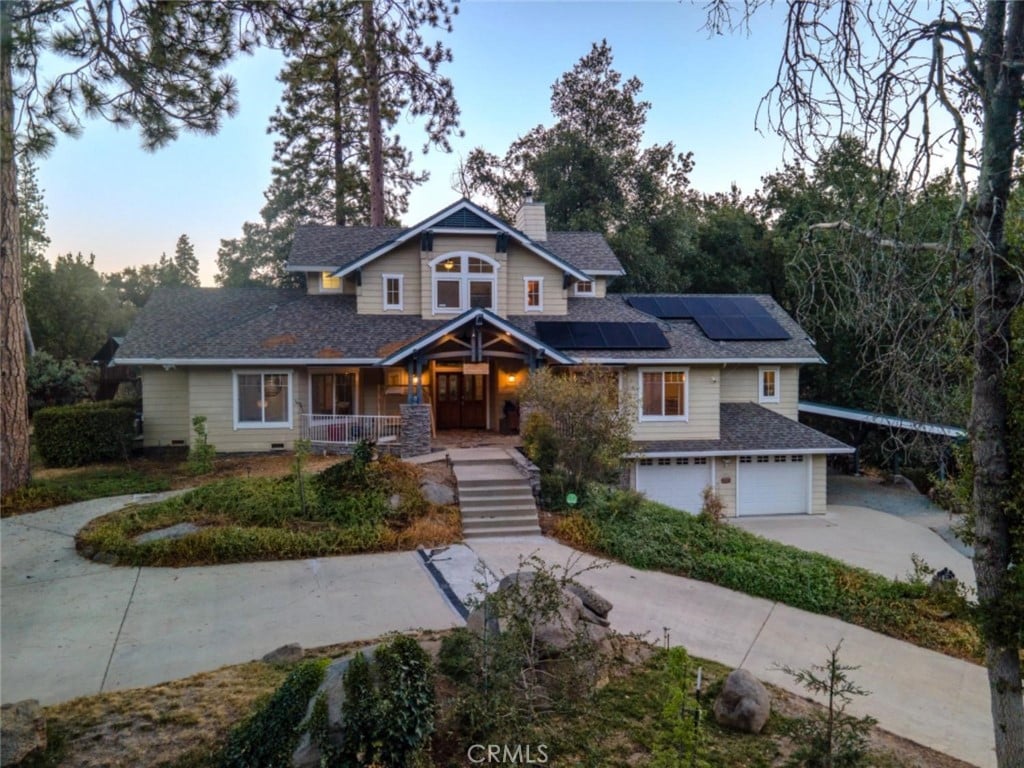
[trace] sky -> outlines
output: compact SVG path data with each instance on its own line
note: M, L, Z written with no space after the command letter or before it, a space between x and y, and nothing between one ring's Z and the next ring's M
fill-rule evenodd
M413 191L403 223L414 224L459 198L451 183L460 159L478 146L501 156L512 141L538 124L551 125L550 86L603 38L612 47L615 68L626 78L636 76L645 84L641 96L651 103L644 143L674 142L678 151L694 152L693 188L704 193L727 191L734 182L747 194L756 191L762 176L780 167L784 160L781 140L754 126L759 101L773 82L784 35L777 11L758 16L750 32L712 38L704 28L703 2L491 2L466 0L455 18L453 34L444 36L455 60L444 69L453 82L465 136L454 140L451 155L437 150L421 155L422 132L416 124L399 124L400 135L414 152L415 167L430 172L430 181ZM38 161L40 182L48 209L49 258L68 252L94 253L101 273L157 261L162 253L172 254L178 236L186 233L194 244L203 285L213 285L219 240L239 236L243 222L258 220L270 174L274 138L266 129L282 90L275 78L283 62L279 53L264 50L235 61L227 70L238 82L240 109L215 136L185 134L171 145L152 154L141 150L137 131L89 120L80 138L61 137L54 152Z

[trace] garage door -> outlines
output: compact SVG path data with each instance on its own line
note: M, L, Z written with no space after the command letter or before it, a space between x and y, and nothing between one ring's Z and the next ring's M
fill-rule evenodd
M737 515L754 515L804 514L809 513L808 492L808 474L811 462L804 456L743 456L739 457Z
M711 485L711 471L710 460L704 456L695 458L671 458L643 459L638 463L636 481L637 490L644 492L649 499L695 514L699 512L703 504L702 492L705 487Z

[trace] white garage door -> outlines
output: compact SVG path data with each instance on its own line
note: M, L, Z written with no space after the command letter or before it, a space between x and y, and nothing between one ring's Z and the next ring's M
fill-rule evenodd
M648 498L680 510L684 510L695 514L700 511L703 503L702 494L703 489L711 484L711 459L704 457L694 458L662 458L641 460L637 465L636 484L637 490L644 492Z
M743 456L739 457L737 515L751 515L805 514L810 512L808 498L810 462L807 456Z

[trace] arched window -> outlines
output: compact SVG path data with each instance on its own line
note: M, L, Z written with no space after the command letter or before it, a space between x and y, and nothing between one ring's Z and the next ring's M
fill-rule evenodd
M471 308L484 308L496 311L498 262L482 254L468 253L448 253L431 260L433 313L459 313Z

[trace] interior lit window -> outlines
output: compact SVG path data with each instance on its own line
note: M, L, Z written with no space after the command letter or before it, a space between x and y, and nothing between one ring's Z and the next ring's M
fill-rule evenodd
M658 371L642 371L641 376L641 419L685 419L687 415L687 401L686 392L687 374L685 370L662 370Z
M433 291L433 310L438 313L451 313L460 312L472 308L496 309L496 272L499 265L486 257L464 254L447 254L431 262Z
M342 278L338 276L332 276L332 274L328 272L323 272L320 279L321 289L325 291L342 289Z

